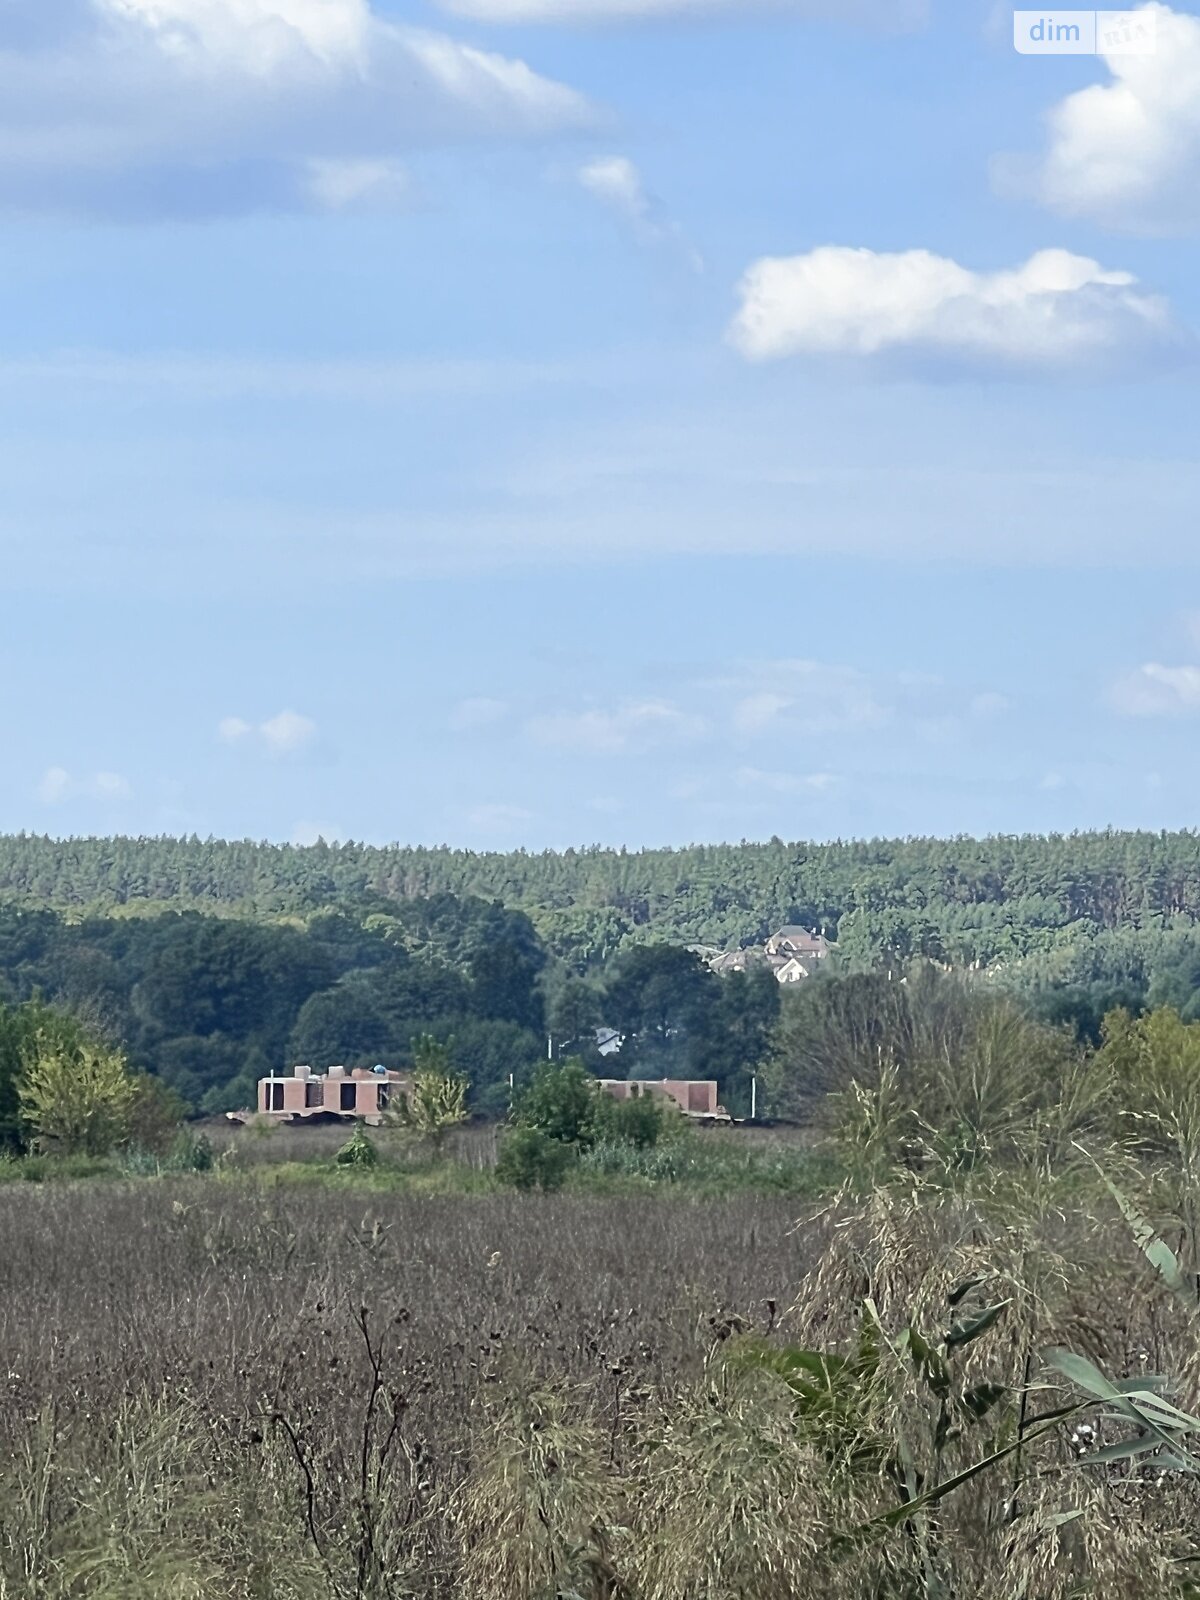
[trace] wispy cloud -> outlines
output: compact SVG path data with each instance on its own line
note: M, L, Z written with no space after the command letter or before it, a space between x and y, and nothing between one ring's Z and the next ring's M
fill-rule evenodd
M111 771L101 771L87 776L74 776L63 766L52 766L45 771L37 787L37 795L44 803L53 805L79 798L107 801L118 801L131 797L133 790L129 780L122 775Z
M116 390L159 398L219 403L231 398L279 398L389 405L406 400L505 396L524 391L614 377L602 364L572 364L521 360L449 359L410 360L310 358L208 354L174 350L140 354L102 350L76 350L36 356L0 358L0 384L20 393L32 385L104 393Z
M739 735L758 736L783 725L804 733L836 733L877 724L885 719L889 713L870 677L851 667L802 659L785 659L748 665L717 685L733 695L732 726Z
M969 715L978 719L990 719L1002 716L1013 709L1012 700L1004 694L994 691L986 691L972 696L968 706Z
M739 788L778 795L795 796L816 795L828 792L837 785L838 779L833 773L819 772L807 774L767 771L751 766L742 766L735 772L735 781Z
M1188 716L1200 713L1200 666L1190 665L1170 666L1150 661L1117 679L1109 691L1110 704L1120 715L1147 718Z
M575 712L562 712L534 717L526 725L527 734L539 744L577 750L596 755L612 755L693 740L705 732L705 719L663 699L626 703L614 709L590 708Z
M506 701L486 696L465 698L457 704L450 716L451 729L458 732L474 732L500 723L508 717L510 708Z
M397 161L356 158L336 160L313 158L307 164L307 190L316 206L325 212L368 212L396 210L408 203L412 193L412 182L407 168Z
M929 0L439 0L442 9L460 16L498 24L538 23L563 24L629 23L674 18L683 19L773 13L900 31L922 26L929 17Z
M0 208L120 217L236 214L265 209L342 211L405 204L409 193L402 155L411 148L465 136L536 136L593 123L594 114L582 95L533 71L525 62L388 19L364 0L92 0L11 0L0 20Z
M236 716L224 718L218 725L217 734L222 742L233 745L253 744L273 755L280 756L291 754L309 746L317 735L317 725L312 719L290 709L286 709L256 724Z
M1139 289L1132 273L1105 269L1096 261L1057 248L1040 251L1016 268L980 273L923 249L887 254L861 248L824 246L802 255L759 259L746 271L739 289L741 305L728 333L732 344L751 361L797 356L948 363L969 370L987 367L1030 374L1117 369L1179 355L1191 342L1175 322L1164 298Z
M678 246L683 251L694 270L703 271L703 260L693 246L689 244L678 224L670 218L661 202L649 192L637 166L626 156L612 155L593 159L582 166L577 174L580 185L622 218L640 238L648 242Z
M518 805L499 803L484 803L471 808L467 814L467 821L474 828L487 833L509 833L520 828L533 819L533 813L527 809Z

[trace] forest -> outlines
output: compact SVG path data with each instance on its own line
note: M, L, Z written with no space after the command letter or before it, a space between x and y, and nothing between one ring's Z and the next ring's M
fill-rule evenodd
M579 978L550 956L526 914L478 900L438 895L362 916L327 907L304 920L270 924L173 911L135 918L92 917L70 922L54 911L0 908L0 1002L18 1008L40 998L123 1049L136 1070L156 1073L192 1110L213 1113L255 1105L257 1078L296 1062L407 1065L416 1039L426 1034L450 1045L454 1065L470 1082L474 1109L494 1113L507 1109L510 1074L519 1080L552 1048L602 1068L594 1034L602 1022L626 1038L612 1076L714 1076L739 1106L779 1012L778 986L768 970L718 979L696 955L672 945L630 946L591 980Z
M862 959L879 952L986 966L1034 957L1087 966L1089 940L1118 931L1155 932L1194 926L1200 919L1200 834L1109 831L1056 836L844 841L827 844L767 842L634 851L597 848L528 854L319 843L309 847L172 838L54 839L23 834L0 838L0 900L77 915L191 910L263 920L309 915L329 905L381 907L442 894L496 901L527 913L549 950L579 970L602 963L625 945L652 940L730 948L760 941L783 922L798 922L835 936L847 956Z
M674 851L493 855L332 845L303 848L171 839L52 840L23 836L0 838L0 1001L14 1007L38 998L81 1018L125 1050L134 1069L156 1073L193 1111L215 1113L253 1104L256 1079L291 1062L407 1065L414 1039L426 1034L451 1044L455 1067L470 1079L473 1109L496 1114L508 1107L510 1075L520 1081L550 1049L617 1077L716 1077L724 1103L737 1115L749 1110L750 1077L768 1060L780 1012L780 988L765 969L717 978L689 944L732 947L757 941L785 921L822 929L837 940L827 977L891 971L922 961L985 971L989 981L1018 993L1030 1013L1095 1045L1107 1012L1173 1005L1187 1020L1200 1014L1200 838L1193 834L1104 834L1051 838L720 846ZM624 1036L619 1055L600 1060L594 1031L602 1025Z

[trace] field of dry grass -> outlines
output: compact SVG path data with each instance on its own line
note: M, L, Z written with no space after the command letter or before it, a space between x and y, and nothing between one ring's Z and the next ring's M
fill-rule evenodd
M747 1201L713 1207L544 1197L420 1198L342 1192L301 1193L201 1178L136 1184L9 1186L0 1195L0 1595L136 1594L127 1572L102 1591L58 1572L63 1548L88 1541L86 1503L76 1506L80 1482L125 1493L129 1461L167 1429L168 1480L142 1508L154 1529L179 1516L181 1574L146 1594L189 1594L186 1566L197 1528L162 1496L198 1497L194 1515L214 1531L216 1566L231 1561L236 1577L210 1576L206 1594L408 1593L414 1564L421 1594L450 1594L458 1555L446 1521L446 1502L466 1471L486 1398L504 1384L554 1376L594 1386L618 1438L632 1394L667 1392L695 1378L713 1329L734 1318L765 1327L806 1265L788 1207ZM412 1549L383 1576L357 1589L357 1556L332 1553L348 1539L363 1455L378 1456L396 1421L379 1496L380 1519L410 1529ZM374 1361L383 1386L368 1417Z
M1083 1353L1115 1377L1175 1373L1179 1403L1194 1402L1197 1340L1186 1315L1147 1266L1113 1207L1102 1226L1037 1202L883 1193L798 1220L791 1200L755 1197L419 1196L344 1188L301 1190L229 1175L100 1184L9 1185L0 1190L0 1595L5 1600L389 1600L503 1596L505 1600L819 1600L1052 1600L1184 1596L1200 1509L1191 1474L1127 1461L1083 1470L1068 1426L1036 1434L1034 1413L1070 1396L1043 1353L1058 1345ZM896 1506L997 1450L1010 1454L926 1513L887 1521ZM988 1333L957 1354L944 1330L983 1302L1004 1305ZM822 1350L813 1399L785 1352ZM1092 1444L1117 1439L1120 1427L1096 1419ZM910 1330L923 1329L934 1352L923 1365ZM975 1281L953 1310L952 1286Z

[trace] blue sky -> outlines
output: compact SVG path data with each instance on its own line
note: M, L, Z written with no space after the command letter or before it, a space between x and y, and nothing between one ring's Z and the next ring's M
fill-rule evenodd
M0 10L0 218L5 315L0 380L4 625L0 633L0 827L52 832L190 832L302 840L325 836L493 847L1194 824L1200 775L1200 472L1196 452L1200 343L1200 16L1157 4L1154 56L1029 58L1012 50L1010 13L986 0L404 0L9 0Z

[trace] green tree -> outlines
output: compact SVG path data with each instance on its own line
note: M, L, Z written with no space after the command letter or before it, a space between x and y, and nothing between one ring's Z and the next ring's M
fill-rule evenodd
M466 1121L467 1079L453 1070L450 1044L439 1041L431 1035L423 1035L412 1042L413 1065L411 1087L399 1097L394 1119L402 1126L439 1147L450 1129Z
M1189 1023L1200 1020L1200 941L1190 938L1155 967L1146 1000L1147 1005L1153 1009L1169 1007L1178 1012L1183 1021Z
M1106 1018L1100 1061L1109 1070L1116 1092L1118 1130L1131 1146L1142 1153L1169 1157L1172 1166L1182 1171L1192 1186L1200 1182L1200 1022L1187 1022L1173 1009L1163 1008L1136 1019L1120 1010Z
M86 1035L83 1025L74 1017L47 1006L38 998L18 1006L0 1005L0 1148L20 1149L25 1146L27 1129L21 1115L19 1087L22 1076L40 1044L72 1055L83 1047Z
M18 1084L21 1120L39 1142L65 1154L105 1155L128 1140L139 1095L138 1085L121 1053L90 1042L72 1049L45 1033L39 1034Z
M616 962L605 989L605 1020L625 1037L620 1059L631 1077L689 1076L692 1048L704 1038L711 1016L721 1000L721 981L694 952L671 945L647 945L630 948Z
M555 980L547 984L546 1009L546 1025L556 1049L577 1054L594 1046L595 1032L601 1021L601 999L593 985L585 980L561 971Z
M762 966L720 979L715 1001L707 1010L706 1023L691 1040L688 1059L689 1076L717 1080L721 1102L736 1115L748 1115L751 1108L750 1079L769 1057L780 1013L782 988L770 967ZM816 976L806 982L820 984L827 980Z
M168 1151L176 1139L184 1116L185 1106L179 1095L159 1078L150 1074L138 1074L133 1077L134 1093L129 1112L128 1137L131 1146L160 1155Z
M518 1126L533 1129L550 1139L579 1150L591 1148L600 1132L603 1109L599 1084L578 1061L570 1060L560 1063L542 1062L535 1071L531 1080L517 1097L513 1109L513 1120Z
M336 986L309 997L300 1009L288 1045L291 1060L313 1065L314 1070L323 1071L335 1063L352 1067L372 1064L387 1056L397 1043L367 984L352 976Z

